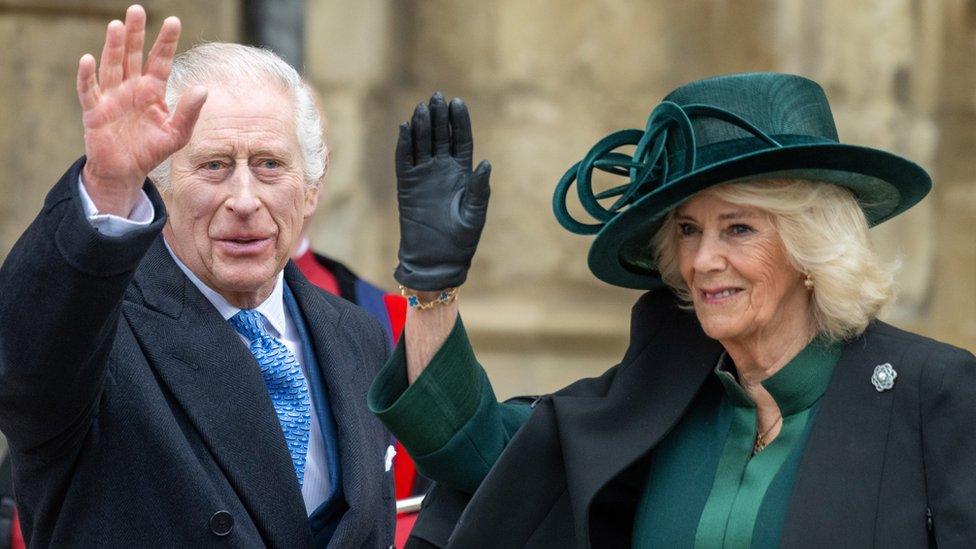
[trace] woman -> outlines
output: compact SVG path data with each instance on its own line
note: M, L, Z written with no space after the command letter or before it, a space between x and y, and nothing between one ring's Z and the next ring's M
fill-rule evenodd
M370 390L370 406L409 449L423 472L440 483L414 533L417 543L463 547L579 546L610 547L961 547L976 544L976 359L968 352L892 328L875 317L891 296L892 269L881 264L869 247L867 229L908 209L929 192L931 180L919 166L889 153L839 143L825 95L816 83L794 75L744 74L707 79L676 89L651 114L645 131L627 130L605 137L558 184L554 201L557 219L573 232L597 235L588 257L592 272L607 283L651 290L634 306L630 347L621 363L598 378L582 380L529 406L498 403L470 348L457 312L457 292L477 243L487 204L487 165L471 172L470 130L463 105L434 96L401 130L398 157L401 245L397 276L411 302L404 339ZM590 179L594 167L629 177L629 183L594 196ZM601 223L583 224L569 216L564 200L574 182L584 209ZM623 145L637 145L633 156L614 151Z

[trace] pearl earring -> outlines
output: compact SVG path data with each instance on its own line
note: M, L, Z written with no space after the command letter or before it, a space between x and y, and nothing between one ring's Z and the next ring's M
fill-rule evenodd
M813 290L814 286L814 282L813 277L808 274L806 275L805 275L803 283L808 290Z

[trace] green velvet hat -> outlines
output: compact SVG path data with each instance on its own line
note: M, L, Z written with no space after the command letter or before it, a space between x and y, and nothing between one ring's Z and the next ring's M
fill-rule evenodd
M770 73L724 75L694 82L672 91L651 113L644 130L620 130L601 139L580 162L571 167L557 185L552 206L559 223L576 234L597 234L587 258L590 269L601 280L621 287L650 289L662 285L653 256L651 240L666 214L696 193L716 184L778 178L804 179L835 184L851 190L872 226L898 215L920 201L931 188L931 180L925 170L909 160L881 150L839 143L827 97L819 84L800 76ZM595 169L628 178L625 184L594 194L591 178ZM567 194L575 182L582 208L598 222L584 224L571 216L566 205ZM632 154L617 151L620 147L636 146Z

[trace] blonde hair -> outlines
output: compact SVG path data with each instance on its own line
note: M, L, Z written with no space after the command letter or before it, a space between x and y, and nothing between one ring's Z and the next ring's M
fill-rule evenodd
M179 55L174 59L170 76L167 83L166 102L170 110L174 109L182 94L194 85L214 86L224 85L242 89L258 88L263 85L276 85L291 95L295 112L297 138L302 154L302 170L306 186L317 186L327 169L328 153L323 136L321 119L310 88L293 67L271 51L256 47L229 43L213 42L198 45ZM171 159L167 158L150 173L150 178L161 189L169 188Z
M861 334L869 324L893 298L894 273L899 263L883 264L871 246L864 209L870 204L859 204L850 191L837 185L805 180L763 180L720 185L703 191L731 204L758 208L766 212L777 231L792 266L814 280L809 312L819 333L838 341L851 339ZM675 209L668 213L661 227L652 238L652 246L663 281L687 304L691 303L690 291L681 276L677 257Z

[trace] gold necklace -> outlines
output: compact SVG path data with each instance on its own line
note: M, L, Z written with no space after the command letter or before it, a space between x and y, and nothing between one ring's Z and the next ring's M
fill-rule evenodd
M754 444L753 451L753 455L758 454L766 448L768 444L765 439L770 433L779 423L783 419L780 415L777 419L765 432L761 433L757 432L756 438Z

